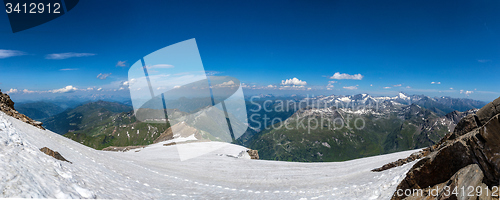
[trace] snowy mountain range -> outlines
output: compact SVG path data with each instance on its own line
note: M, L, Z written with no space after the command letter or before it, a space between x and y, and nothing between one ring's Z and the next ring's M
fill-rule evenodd
M327 161L340 161L400 151L427 147L437 143L443 136L452 131L461 118L469 114L473 114L485 103L468 99L455 99L447 97L433 98L421 95L408 95L401 93L394 97L373 97L367 94L361 94L349 96L327 96L307 97L299 101L276 101L272 103L262 104L268 110L288 110L291 106L295 112L288 117L274 118L275 112L258 113L265 116L260 118L253 116L253 119L267 119L268 125L256 128L257 132L249 132L243 137L242 144L250 148L258 150L262 159L273 160L310 162ZM470 109L462 112L455 109ZM448 109L454 111L447 114ZM288 109L279 109L284 107Z
M470 99L460 98L454 98L442 96L443 97L431 97L423 95L409 95L401 92L394 96L372 96L368 94L361 94L344 96L344 95L319 96L307 98L313 101L320 101L330 103L326 105L336 106L336 104L353 106L365 105L374 104L380 104L387 101L394 103L397 103L407 105L415 104L432 110L437 113L443 115L456 110L461 112L466 111L472 109L477 109L482 107L487 104L484 102Z

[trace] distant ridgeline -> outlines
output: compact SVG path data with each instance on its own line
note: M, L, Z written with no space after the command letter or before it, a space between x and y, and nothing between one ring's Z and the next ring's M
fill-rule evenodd
M339 95L310 97L304 96L276 97L269 94L246 98L246 103L250 128L235 142L249 148L259 150L260 159L307 162L339 161L425 147L435 144L446 134L452 131L461 118L475 112L486 103L469 99L462 99L445 97L433 98L422 95L408 95L401 93L395 97L375 97L365 94L346 96ZM121 147L153 144L162 134L166 135L171 124L159 123L146 123L137 121L131 106L115 102L97 101L62 111L58 109L53 111L43 110L29 113L41 117L45 128L96 149L101 149L111 146ZM219 140L204 136L203 131L195 130L197 140ZM168 110L181 116L188 115L177 110ZM23 108L36 109L36 105L27 104ZM47 115L51 116L43 119Z

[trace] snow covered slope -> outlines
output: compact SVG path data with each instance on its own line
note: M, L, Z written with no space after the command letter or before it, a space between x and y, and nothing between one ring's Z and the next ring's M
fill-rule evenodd
M343 162L327 163L298 163L242 159L236 157L245 147L220 142L205 142L181 144L194 149L220 148L203 156L180 162L176 146L164 146L160 143L127 152L107 152L94 150L52 132L41 130L4 114L0 111L0 193L0 197L43 198L157 199L218 199L222 198L237 199L389 199L396 187L414 163L381 172L371 172L370 170L409 155L416 151L409 151ZM46 155L37 149L47 147L58 152L73 164L60 161Z

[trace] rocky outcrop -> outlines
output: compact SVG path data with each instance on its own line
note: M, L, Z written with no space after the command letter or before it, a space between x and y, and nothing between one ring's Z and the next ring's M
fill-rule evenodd
M413 192L407 197L404 199L471 199L492 199L493 196L497 196L488 187L486 184L482 183L484 176L479 165L475 164L471 164L461 169L452 176L451 178L444 182L436 185L432 187L425 188L421 190L415 190L419 192ZM399 194L403 194L405 192L403 190L399 190ZM479 186L482 189L478 189ZM463 190L460 188L464 188Z
M46 147L44 147L39 150L44 153L45 153L45 154L55 158L55 159L71 163L71 162L67 160L61 155L56 151L54 151Z
M251 159L259 159L259 157L258 150L254 150L248 149L250 150L247 150L248 155L249 154Z
M489 103L479 110L478 110L476 114L474 114L468 115L461 120L460 121L455 128L449 139L454 139L471 131L483 125L493 117L497 114L500 113L500 98L498 98L492 102Z
M500 97L493 102L488 104L479 110L476 115L470 115L462 119L458 124L454 132L448 135L437 144L431 148L429 155L423 158L412 167L406 175L405 179L398 185L397 189L392 198L393 199L421 199L430 198L427 196L409 196L403 193L397 193L397 191L415 190L424 190L430 192L430 188L439 188L443 189L444 186L451 186L452 191L455 186L462 185L468 187L470 186L475 188L483 186L491 190L494 186L498 187L500 179ZM478 195L466 198L457 194L453 194L446 196L433 196L429 199L477 199Z
M383 167L376 168L371 171L378 172L382 171L396 167L401 166L408 163L412 162L428 155L430 152L429 148L427 148L421 151L417 152L416 152L410 155L409 157L392 162L382 166Z
M0 89L0 110L8 115L20 120L24 122L44 130L46 129L42 127L42 122L40 122L33 120L25 115L20 113L14 109L14 103L7 94L2 93Z

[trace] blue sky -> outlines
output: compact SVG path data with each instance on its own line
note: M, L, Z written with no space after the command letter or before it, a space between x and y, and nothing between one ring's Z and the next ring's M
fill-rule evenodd
M349 94L368 93L374 95L394 95L401 90L409 94L461 97L490 101L500 96L499 81L500 67L500 1L357 1L137 1L111 1L84 0L68 13L48 23L17 33L12 33L6 13L0 14L0 89L4 92L9 91L13 99L28 99L61 95L106 94L129 95L122 83L127 80L128 68L143 56L162 48L192 38L196 39L205 70L238 78L244 85L246 94L266 93L281 94Z

